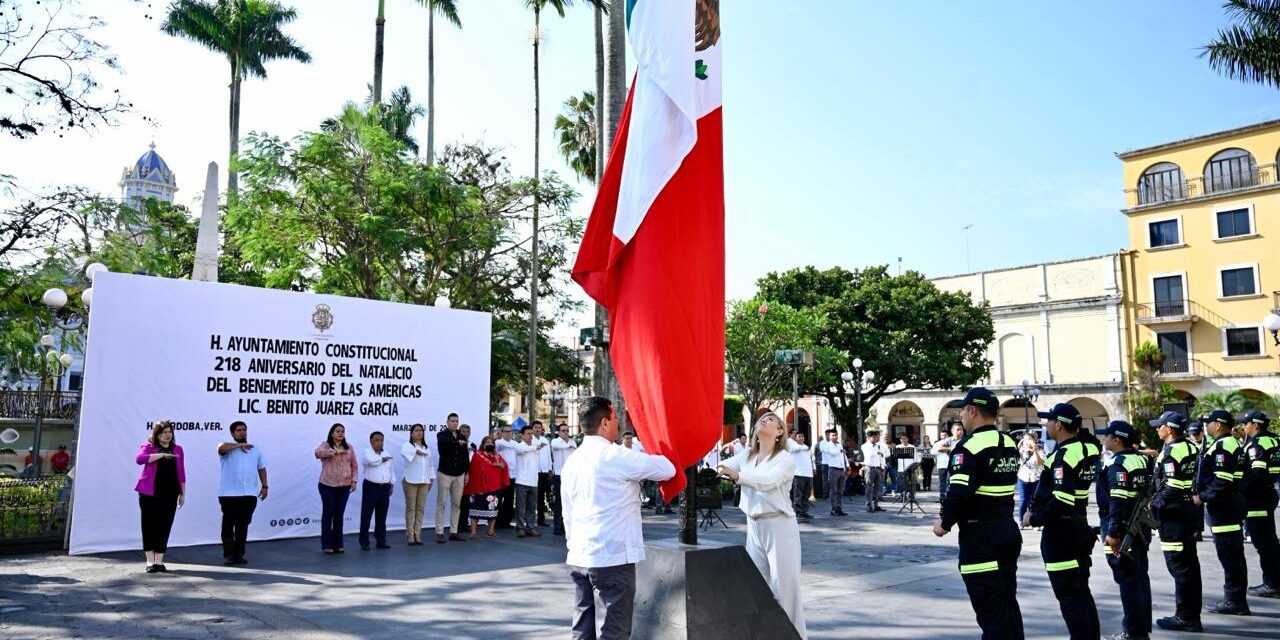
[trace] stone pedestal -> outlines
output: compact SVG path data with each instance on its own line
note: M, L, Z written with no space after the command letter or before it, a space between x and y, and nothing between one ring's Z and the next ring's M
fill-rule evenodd
M685 545L673 540L647 543L646 560L637 566L637 590L633 637L657 640L741 640L747 639L798 640L799 636L742 545L706 542L696 546Z

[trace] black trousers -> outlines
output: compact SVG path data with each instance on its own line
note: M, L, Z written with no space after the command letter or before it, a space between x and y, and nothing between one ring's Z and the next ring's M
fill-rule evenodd
M930 458L926 457L921 463L921 475L922 491L931 491L934 472L934 461Z
M1218 523L1210 512L1210 529L1213 534L1213 541L1217 555L1224 572L1224 600L1245 606L1248 585L1247 566L1244 553L1243 528L1241 523Z
M248 531L258 500L257 496L219 496L222 513L221 535L224 559L231 560L244 557Z
M1017 561L1022 542L1021 533L1011 517L1008 521L960 523L959 554L960 570L984 640L1023 640L1024 634L1022 618L1017 599Z
M793 503L793 508L798 516L808 516L810 503L809 499L812 486L813 478L801 476L794 476L793 481L791 498Z
M572 622L571 635L572 640L623 640L631 638L636 585L636 568L634 563L616 566L597 568L570 567L570 574L575 586L575 611ZM596 605L597 599L603 606L603 611L598 610Z
M167 546L177 508L177 494L168 495L162 494L150 496L139 493L139 503L141 515L141 526L143 550L159 553L167 552Z
M537 498L537 522L539 526L546 526L546 513L551 510L550 498L551 490L551 472L540 472L538 475Z
M815 470L813 481L813 492L815 500L821 500L827 498L827 492L826 479L828 466L824 464L819 464Z
M1123 631L1134 636L1148 636L1152 629L1152 599L1149 575L1148 552L1148 542L1138 541L1132 546L1132 556L1116 556L1108 554L1107 559L1112 571L1113 577L1119 588L1123 610L1122 627Z
M1095 603L1089 587L1092 548L1096 540L1086 519L1064 519L1060 518L1045 522L1041 543L1042 555L1052 588L1072 640L1097 640L1100 636L1100 624Z
M1258 554L1263 578L1263 584L1280 590L1280 542L1277 538L1274 510L1250 510L1249 515L1246 519L1246 526L1253 544Z
M391 483L379 484L364 480L362 484L361 515L359 541L362 547L369 547L370 520L373 518L374 538L379 545L386 545L386 520L392 487Z
M460 503L458 520L455 526L450 529L451 532L458 533L469 531L470 525L470 494L464 494Z
M1171 504L1162 506L1158 511L1160 540L1165 562L1175 586L1176 614L1179 618L1189 621L1200 621L1202 605L1202 580L1195 539L1201 510L1188 501L1179 500Z
M514 479L510 484L499 492L499 499L498 512L495 527L499 529L511 529L514 516L514 508L515 490Z
M564 532L564 524L561 499L561 475L552 474L550 482L550 493L551 505L553 516L553 528L554 532L560 533Z

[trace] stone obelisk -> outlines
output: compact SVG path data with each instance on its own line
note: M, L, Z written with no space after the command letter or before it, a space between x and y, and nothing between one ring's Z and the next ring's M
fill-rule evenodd
M202 210L198 232L192 279L213 282L218 281L219 244L218 166L217 162L209 162L206 184L203 197Z

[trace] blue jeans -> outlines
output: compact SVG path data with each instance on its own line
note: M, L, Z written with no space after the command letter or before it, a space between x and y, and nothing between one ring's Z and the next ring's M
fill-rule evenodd
M321 533L320 542L322 549L337 549L343 547L343 523L345 508L351 491L348 486L335 487L319 484L319 491L322 502Z
M1031 501L1035 494L1039 485L1039 481L1031 482L1028 483L1018 478L1017 485L1019 500L1019 508L1018 520L1020 526L1023 518L1030 505Z

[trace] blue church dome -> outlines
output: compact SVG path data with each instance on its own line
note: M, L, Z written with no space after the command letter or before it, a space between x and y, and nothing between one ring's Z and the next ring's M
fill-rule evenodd
M141 156L135 164L135 175L139 178L163 183L172 184L172 176L170 168L160 155L156 152L154 143L152 143L148 151Z

